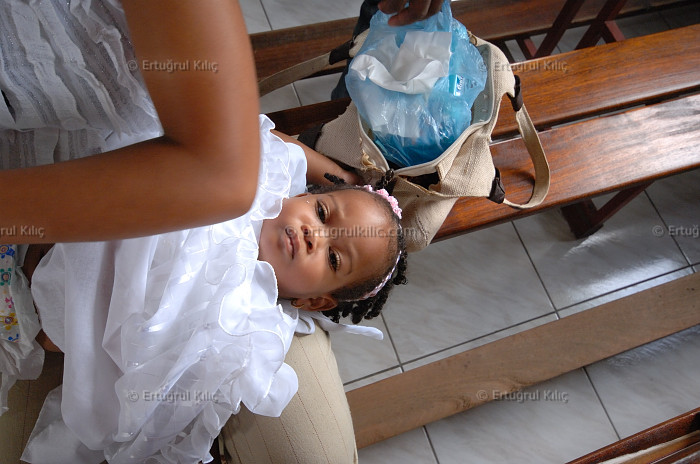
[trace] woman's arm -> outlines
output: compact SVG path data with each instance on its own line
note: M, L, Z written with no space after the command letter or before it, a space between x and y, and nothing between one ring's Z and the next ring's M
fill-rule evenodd
M273 129L271 132L282 139L284 142L299 145L304 151L307 162L307 182L312 184L321 185L332 183L323 176L328 173L344 179L346 183L355 184L362 184L362 178L356 174L343 169L331 159L316 151L292 137Z
M168 72L143 70L143 74L165 132L163 137L100 155L48 166L0 172L4 199L0 219L0 241L14 243L103 240L151 234L223 221L244 214L249 208L255 194L259 163L258 96L253 59L243 17L237 2L229 0L172 1L168 0L124 0L123 4L139 62L207 60L216 64L217 72L199 70Z

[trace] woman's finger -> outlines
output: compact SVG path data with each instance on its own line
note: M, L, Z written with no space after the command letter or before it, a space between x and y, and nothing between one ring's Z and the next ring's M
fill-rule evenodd
M394 26L401 26L425 19L439 10L442 0L411 0L406 8L401 8L405 3L401 1L388 0L384 0L379 6L382 11L388 14L395 12L398 13L389 19L389 25Z

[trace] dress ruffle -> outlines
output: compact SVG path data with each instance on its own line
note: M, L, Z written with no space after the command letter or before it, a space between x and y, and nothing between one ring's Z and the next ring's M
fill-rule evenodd
M79 325L82 316L72 309L81 305L72 297L75 283L75 277L60 270L77 268L70 263L85 247L91 255L103 256L91 248L73 244L58 244L35 271L33 294L41 312L58 304L51 301L55 285L64 287L65 327L44 327L50 338L63 342L67 369L62 390L63 418L66 424L88 447L104 449L110 463L173 462L191 463L207 457L212 441L231 414L238 412L241 403L257 414L279 416L299 386L295 372L283 362L299 320L296 313L287 314L277 302L277 282L271 265L257 260L257 242L263 220L278 216L284 198L303 190L305 160L301 148L286 144L269 132L273 124L261 115L262 156L258 192L248 214L220 224L144 238L105 243L103 247L113 250L113 284L108 298L96 297L97 312L107 311L101 346L118 368L114 384L119 414L113 414L113 403L105 401L98 404L83 397L81 370L86 366L70 367L69 358L82 363L93 346L77 337L70 325ZM117 420L111 436L95 435L96 428L112 416ZM102 269L106 258L100 257L97 269Z
M165 250L155 247L155 255L173 252L150 270L144 299L153 303L121 323L121 353L121 364L125 370L115 387L120 404L119 425L115 439L128 441L109 446L106 455L111 462L138 462L162 448L163 462L190 462L193 452L209 449L214 431L218 432L231 414L238 412L241 402L254 413L278 417L297 390L298 382L294 371L283 363L296 327L296 319L284 313L277 303L277 285L272 267L267 263L258 261L257 237L263 220L276 217L280 212L283 199L289 196L291 187L289 147L268 132L271 127L267 118L261 118L263 153L258 193L251 209L245 216L209 227L193 229L172 241L177 246ZM189 433L186 439L173 439L183 432ZM127 252L123 257L131 262L134 255ZM126 457L132 455L140 457L135 460Z

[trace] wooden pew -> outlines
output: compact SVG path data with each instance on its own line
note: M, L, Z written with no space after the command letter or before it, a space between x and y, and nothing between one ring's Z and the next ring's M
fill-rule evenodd
M630 459L626 464L657 463L690 463L700 461L700 407L654 426L568 463L569 464L596 464L622 457Z
M441 240L547 209L629 187L644 186L656 179L700 167L700 49L700 24L688 27L517 64L513 67L522 80L524 100L538 130L552 170L552 184L546 201L533 211L514 210L482 199L460 198L435 238ZM476 395L480 391L508 393L700 323L697 294L700 284L697 274L626 299L557 321L348 392L358 447L366 446L493 399L493 395ZM526 200L532 189L532 168L521 140L516 137L510 102L503 102L492 149L509 195L516 201ZM345 109L348 101L335 101L270 114L282 132L295 133L317 123L332 119ZM590 332L607 332L612 343L591 343ZM494 361L500 367L494 375Z
M646 111L568 128L559 126L653 102L668 101L700 90L700 78L696 71L700 66L700 26L696 25L652 35L515 64L512 69L521 78L524 101L540 135L552 169L552 183L548 197L541 206L528 211L516 210L479 198L465 198L458 201L435 238L440 240L557 206L562 206L605 193L646 184L651 180L697 167L697 133L691 131L684 136L672 137L668 143L664 134L692 127L693 115L682 110L678 115L687 114L686 121L679 125L663 116L663 111L673 111L676 107L697 104L697 100L692 99ZM531 190L531 177L527 175L529 162L518 140L510 140L493 145L494 159L501 172L507 193L516 201L526 201ZM269 115L280 131L295 134L319 123L331 120L344 111L350 100L338 100L276 112ZM495 139L511 137L518 132L508 99L502 102L499 119L493 134ZM637 117L637 129L650 114L656 114L665 129L660 126L635 131L634 126L625 123L628 133L617 132L621 119ZM595 144L584 150L572 150L570 139L579 131L600 131L601 137L589 136ZM637 143L637 147L628 146L623 153L613 144L605 144L612 137L633 137L628 143ZM646 142L652 135L657 139L676 147L660 157L652 150L663 150L665 146ZM596 169L597 175L584 178L579 173ZM637 157L639 150L646 150L647 164ZM659 160L670 161L673 153L673 162L662 168ZM605 163L597 161L605 155Z
M554 22L558 13L564 4L564 0L489 0L487 9L481 0L461 0L452 3L453 16L464 24L476 35L486 40L496 43L512 39L522 39L548 31ZM261 79L294 65L323 54L351 39L356 17L272 31L251 34L258 77ZM618 16L623 17L657 10L681 4L692 3L688 1L682 2L670 0L629 0ZM571 27L575 27L590 24L607 0L587 0L572 20Z

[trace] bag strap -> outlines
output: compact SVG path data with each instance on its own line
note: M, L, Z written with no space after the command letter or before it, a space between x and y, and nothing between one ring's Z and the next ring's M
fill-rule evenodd
M265 95L277 89L312 75L316 73L330 68L337 63L354 57L361 47L370 30L366 30L359 35L339 46L329 52L285 69L265 78L261 79L258 83L260 96Z
M509 95L513 108L516 112L516 121L521 135L532 161L535 171L535 182L532 194L528 202L524 204L513 203L506 198L503 203L509 206L520 209L529 209L542 203L548 192L550 184L550 169L539 137L532 121L523 103L522 96L520 92L520 83L519 76L515 75L515 90L513 98Z
M466 138L451 161L437 166L442 182L440 193L445 196L471 196L486 197L497 203L503 203L513 208L527 209L540 205L548 193L550 182L550 169L541 143L533 123L522 101L519 77L513 75L509 67L503 67L500 63L507 63L505 56L501 57L497 50L498 57L489 63L492 72L493 84L492 92L494 99L495 111L489 123L483 126ZM535 169L535 182L530 200L523 204L515 203L505 198L499 172L495 169L489 144L491 132L496 123L501 98L505 94L510 98L515 114L518 128Z

